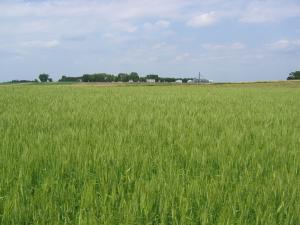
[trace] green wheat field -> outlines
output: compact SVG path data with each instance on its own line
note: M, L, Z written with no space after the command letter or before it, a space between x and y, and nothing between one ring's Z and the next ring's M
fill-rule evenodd
M210 224L239 225L300 225L300 82L279 82L277 83L205 85L160 85L156 86L136 85L113 85L109 86L87 85L0 85L0 225L45 224L193 224L206 225Z

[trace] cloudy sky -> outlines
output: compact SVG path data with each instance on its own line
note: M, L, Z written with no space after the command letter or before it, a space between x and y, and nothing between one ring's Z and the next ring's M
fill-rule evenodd
M54 79L58 79L63 74L75 76L85 73L101 72L114 73L135 71L142 75L153 73L163 76L194 77L200 71L206 78L218 81L245 81L285 79L288 73L295 70L300 70L300 0L135 0L0 0L0 82L15 79L33 79L40 73L49 73Z

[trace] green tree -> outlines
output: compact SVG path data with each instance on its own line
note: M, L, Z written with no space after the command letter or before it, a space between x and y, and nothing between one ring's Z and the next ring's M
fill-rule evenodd
M149 75L148 76L147 74L146 79L154 79L157 83L159 79L159 75L151 74Z
M131 74L130 72L129 79L130 80L131 80L135 82L138 82L139 81L139 77L138 73L134 72L132 72Z
M47 74L40 74L39 76L39 80L42 82L47 82L49 79L49 75Z
M125 73L119 73L118 76L117 80L123 82L128 82L129 80L129 75Z
M300 71L294 71L296 72L291 72L288 77L287 80L300 80Z

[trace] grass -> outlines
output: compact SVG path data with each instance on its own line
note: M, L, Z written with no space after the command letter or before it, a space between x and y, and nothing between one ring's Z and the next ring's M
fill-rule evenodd
M300 105L300 83L287 82L280 84L258 84L186 86L120 86L102 87L83 85L9 85L0 87L0 224L197 224L258 224L287 224L296 225L300 224L300 121L299 113Z

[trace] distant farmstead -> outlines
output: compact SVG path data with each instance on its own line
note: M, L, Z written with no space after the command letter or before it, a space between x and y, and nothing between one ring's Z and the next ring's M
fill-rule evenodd
M155 79L146 79L146 82L149 83L155 83L156 82Z
M209 83L209 80L205 79L206 78L200 79L194 78L196 79L193 79L192 83Z

